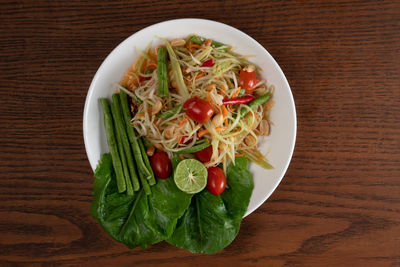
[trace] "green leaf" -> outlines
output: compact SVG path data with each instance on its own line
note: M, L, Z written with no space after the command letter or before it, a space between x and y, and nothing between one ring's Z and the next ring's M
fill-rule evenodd
M254 185L251 173L247 168L248 164L248 160L244 157L238 157L235 161L235 165L231 164L227 169L227 182L228 186L221 195L227 209L231 218L237 219L241 220L246 212L250 199Z
M238 157L236 165L231 164L228 168L227 173L227 180L228 186L221 195L215 196L204 190L193 197L190 206L183 216L179 219L174 232L167 242L181 248L186 249L194 253L202 253L211 254L219 251L230 244L236 236L239 230L242 218L247 209L251 194L254 187L251 174L247 169L247 159Z
M169 237L172 233L178 218L180 218L188 207L192 196L184 193L178 189L172 179L160 181L152 187L152 194L148 196L142 190L133 196L118 193L114 171L112 165L112 160L110 154L103 154L102 158L95 172L95 178L93 195L95 199L91 205L91 213L93 217L97 219L101 226L116 240L125 244L131 248L138 246L145 247L150 244L153 244Z

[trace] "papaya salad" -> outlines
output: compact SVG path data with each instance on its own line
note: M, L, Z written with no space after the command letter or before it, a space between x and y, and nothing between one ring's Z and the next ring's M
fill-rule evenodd
M194 35L184 39L164 40L165 44L153 47L149 46L126 72L118 88L125 91L131 98L131 109L134 114L131 124L140 136L145 137L151 144L147 150L147 155L152 156L155 150L166 152L170 158L176 152L182 157L193 157L204 163L207 168L222 165L224 172L230 162L235 162L235 158L244 155L251 160L268 169L272 167L265 157L257 149L260 137L268 135L270 130L269 114L273 104L272 97L275 86L267 86L266 80L261 78L258 72L259 68L248 61L248 57L233 53L232 47Z
M268 84L260 75L260 68L249 61L249 57L235 53L231 46L195 35L184 38L169 40L160 37L160 45L149 44L144 51L137 50L140 55L125 72L112 97L112 104L105 98L99 99L103 110L107 141L110 153L104 153L95 172L94 197L90 212L112 237L132 248L138 246L144 247L164 240L179 247L198 253L215 253L231 243L239 231L240 223L247 209L254 185L251 174L247 168L248 159L267 169L273 168L257 147L262 137L269 135L271 123L269 117L273 104L274 86Z

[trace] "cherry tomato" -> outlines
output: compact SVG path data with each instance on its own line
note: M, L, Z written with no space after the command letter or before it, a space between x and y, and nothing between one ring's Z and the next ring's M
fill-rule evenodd
M187 100L184 105L184 110L187 115L193 120L199 123L204 123L208 121L211 117L213 115L214 111L211 105L206 101L202 99L195 97L194 97Z
M195 156L197 160L201 161L203 163L209 162L211 159L212 154L213 150L211 145L199 151L194 153Z
M172 165L167 153L165 152L156 152L150 159L151 166L153 170L156 177L160 179L167 179L170 175L172 171Z
M221 168L217 167L211 167L209 168L208 169L208 173L207 188L210 193L217 196L221 194L224 190L226 186L226 178L225 174Z
M246 94L250 94L254 91L255 87L255 86L259 81L256 77L255 71L249 72L243 69L240 72L239 79L239 83L240 87L246 90Z

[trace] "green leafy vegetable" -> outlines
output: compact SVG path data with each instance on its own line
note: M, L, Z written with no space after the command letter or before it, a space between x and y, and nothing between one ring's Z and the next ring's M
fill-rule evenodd
M91 206L91 214L114 239L125 244L131 248L138 246L145 247L150 244L153 244L167 238L171 235L177 221L182 215L188 207L192 196L181 191L175 186L173 179L160 180L157 184L152 187L153 194L149 196L144 193L143 189L133 196L118 193L114 170L110 154L103 154L102 158L95 172L94 193L94 200Z
M247 169L247 159L241 157L236 160L236 165L231 164L228 168L227 175L227 180L228 186L220 196L211 195L207 190L193 196L190 206L183 216L178 221L175 231L167 241L176 246L190 251L196 253L202 253L211 254L219 251L231 243L237 235L240 226L241 220L246 211L254 185L250 173Z

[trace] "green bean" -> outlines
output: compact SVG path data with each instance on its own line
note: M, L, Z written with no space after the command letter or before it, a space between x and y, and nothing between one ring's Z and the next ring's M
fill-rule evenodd
M157 52L157 67L158 87L158 95L161 97L166 97L169 95L167 75L167 64L166 66L167 58L167 51L164 47L160 47Z
M148 183L147 178L141 171L139 174L139 175L142 186L146 194L146 195L150 195L151 193L150 187Z
M198 35L193 35L189 40L194 43L200 45L202 45L205 41L206 39L202 37L196 36ZM225 44L212 40L211 45L218 48L219 47L226 46ZM227 47L222 50L226 51L230 48L228 47Z
M178 154L191 154L199 151L210 146L210 143L208 139L203 139L202 141L196 142L194 146L181 150L175 153ZM206 141L203 141L204 140Z
M153 185L157 182L155 182L155 177L153 171L151 167L150 162L143 144L142 139L143 138L139 138L138 141L139 147L140 145L141 152L143 156L144 160L144 162L146 166L150 171L151 172L151 176L146 178L149 180L149 185Z
M178 105L167 111L162 113L160 113L156 115L157 117L165 120L182 111L183 104L179 104L181 105Z
M125 92L124 91L120 91L120 96L123 118L124 118L125 126L127 134L133 153L135 161L138 171L139 175L141 172L146 177L152 176L151 175L151 173L146 166L143 160L143 157L148 155L142 155L137 139L135 132L130 123L131 119L131 117L128 105L127 96ZM139 188L139 184L137 178L133 181L134 189L136 192Z
M240 89L238 96L241 96L245 94L246 90L244 89Z
M126 186L122 166L120 158L118 152L117 142L116 140L114 128L113 121L110 108L110 104L106 98L100 98L100 102L102 106L104 114L104 122L107 139L108 144L112 159L114 171L115 171L118 190L119 193L125 192Z
M249 103L248 106L250 109L254 110L259 106L268 101L272 94L268 93L259 97L258 97ZM251 110L248 109L241 109L240 116L243 117Z
M112 99L113 101L111 105L111 109L115 124L115 128L117 135L117 140L119 149L119 153L122 160L122 166L124 167L126 186L126 188L128 195L133 195L133 190L132 185L131 178L129 174L128 169L132 172L133 169L133 175L136 176L136 174L133 167L133 163L131 149L129 145L128 137L126 135L125 127L123 123L120 103L118 94L113 94ZM125 168L124 166L125 163Z
M117 140L118 149L122 164L124 177L125 179L127 195L131 196L134 194L131 181L130 175L128 169L127 154L132 152L130 152L129 143L128 146L128 152L127 150L124 146L122 139L123 137L124 127L121 127L121 125L117 125L117 123L120 118L118 120L118 114L117 116L118 111L115 107L115 105L119 105L120 104L116 102L120 99L117 98L117 101L114 100L112 104L111 103L112 114L114 122L116 122L115 129Z
M130 95L130 96L134 102L138 105L140 105L144 102L142 100L135 95L136 94L132 92ZM129 90L125 87L127 86L122 85L123 88L127 90Z
M146 149L147 149L153 145L147 138L143 137L142 136L142 141L145 148Z

